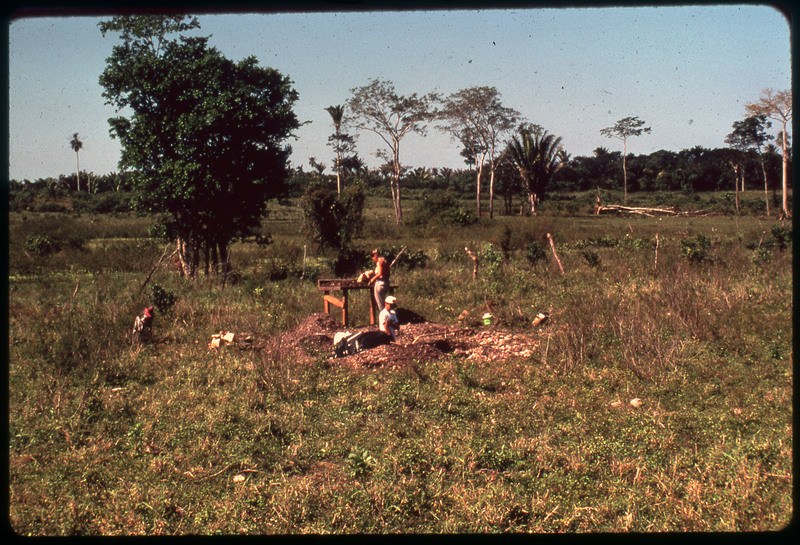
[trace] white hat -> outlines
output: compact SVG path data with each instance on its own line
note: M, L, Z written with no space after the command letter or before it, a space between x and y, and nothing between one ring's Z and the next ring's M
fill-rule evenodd
M396 304L396 298L393 296L389 296L385 298L385 303L390 304Z

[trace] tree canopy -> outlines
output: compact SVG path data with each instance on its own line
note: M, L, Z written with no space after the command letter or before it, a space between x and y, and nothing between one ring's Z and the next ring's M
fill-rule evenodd
M386 145L388 149L379 149L376 154L392 166L391 189L397 225L402 224L402 215L400 181L403 169L400 162L400 142L409 133L425 134L427 124L434 116L432 105L436 97L434 94L419 96L415 93L407 96L397 94L393 82L374 79L365 86L352 89L352 96L348 102L348 106L352 115L352 124L355 128L369 131L377 135Z
M502 105L500 94L496 88L483 86L463 89L449 96L444 100L438 116L444 122L439 128L449 133L463 145L462 155L473 160L476 170L476 214L481 217L481 180L484 162L488 159L490 171L490 218L493 214L494 181L498 158L503 136L514 129L521 120L521 114L515 110Z
M789 174L790 151L788 146L786 125L792 120L792 95L791 90L780 91L776 92L771 89L764 89L758 101L745 106L746 110L751 116L760 115L779 122L782 127L780 138L783 160L782 185L782 217L789 217L789 211L787 194Z
M234 63L208 44L208 38L180 34L199 27L196 19L183 16L118 16L99 24L102 33L119 32L122 43L115 46L100 79L105 100L123 114L109 119L111 136L121 141L120 168L131 170L137 208L144 213L165 216L166 235L178 241L179 253L186 275L194 276L203 252L207 271L210 263L227 268L227 246L234 238L253 234L259 226L266 201L280 193L289 171L288 158L292 149L284 142L299 125L292 108L298 97L289 79L273 69L261 67L253 56Z
M616 122L613 126L605 128L600 131L601 134L610 138L617 138L623 142L623 152L622 156L623 162L624 198L627 202L628 185L627 180L627 165L626 161L627 151L627 139L632 136L639 136L644 133L650 133L651 127L644 127L645 122L637 117L626 117Z
M531 213L535 214L537 205L545 192L550 181L560 166L559 157L562 139L538 127L523 127L517 136L514 136L508 145L506 152L508 159L516 168L520 178L526 186Z

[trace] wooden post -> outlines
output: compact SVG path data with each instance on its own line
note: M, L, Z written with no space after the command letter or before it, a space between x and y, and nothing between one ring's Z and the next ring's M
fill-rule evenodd
M473 262L473 272L472 276L473 280L477 280L478 266L478 256L474 254L470 250L468 247L464 247L466 252L472 260Z
M656 244L655 249L654 270L657 270L658 258L659 238L658 232L655 237Z
M547 233L547 237L549 241L551 248L553 254L561 272L562 276L565 274L562 264L557 254L553 238L550 233Z

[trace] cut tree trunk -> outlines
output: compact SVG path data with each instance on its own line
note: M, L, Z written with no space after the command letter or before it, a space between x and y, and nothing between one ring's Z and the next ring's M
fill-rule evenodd
M547 232L547 237L551 247L552 252L554 256L560 270L562 277L565 273L561 261L557 254L553 238L551 234Z
M605 212L626 213L637 214L652 217L658 214L676 216L692 216L705 215L705 211L681 212L671 208L636 207L632 207L619 205L605 205L595 204L595 214L598 215Z

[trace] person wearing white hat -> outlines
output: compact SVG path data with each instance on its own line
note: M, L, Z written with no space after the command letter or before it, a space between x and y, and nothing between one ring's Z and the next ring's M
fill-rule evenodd
M396 312L396 298L392 296L385 297L384 308L379 315L379 327L381 331L390 335L393 341L397 342L397 333L399 330L399 323Z

